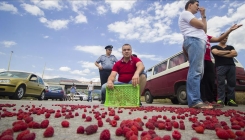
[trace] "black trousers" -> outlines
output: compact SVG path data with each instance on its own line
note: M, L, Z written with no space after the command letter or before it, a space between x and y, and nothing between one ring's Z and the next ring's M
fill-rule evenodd
M227 97L227 101L231 100L231 99L235 101L235 96L236 78L236 67L233 65L226 65L224 66L220 66L216 67L217 81L217 88L218 100L225 102L225 98ZM226 93L226 87L225 80L227 80L227 96Z
M213 65L212 61L205 60L204 63L204 74L202 79L201 82L200 86L201 98L203 101L204 102L206 101L211 102L215 101L214 89L215 81L215 72L214 63Z
M99 70L100 76L101 86L106 83L107 83L108 78L110 75L112 70L102 69L103 70ZM104 101L105 101L105 93L102 93L101 91L101 100Z

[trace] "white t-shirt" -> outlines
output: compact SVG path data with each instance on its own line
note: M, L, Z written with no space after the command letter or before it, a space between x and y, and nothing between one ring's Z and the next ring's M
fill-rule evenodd
M93 84L88 84L88 89L89 91L93 90Z
M187 36L199 38L205 40L206 43L207 40L207 36L204 31L203 29L198 29L190 25L190 21L194 18L196 17L189 11L183 11L180 15L178 22L180 30L183 35L183 36Z

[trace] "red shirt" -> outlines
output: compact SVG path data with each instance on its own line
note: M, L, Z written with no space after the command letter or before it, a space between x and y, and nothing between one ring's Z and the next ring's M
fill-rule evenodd
M130 60L127 63L123 61L123 58L115 63L112 69L112 71L116 71L119 75L118 80L120 82L127 83L131 81L134 74L137 68L136 65L137 62L141 62L141 60L139 58L131 56Z
M211 50L210 39L213 37L208 35L207 34L207 39L206 48L206 52L204 57L204 61L205 60L211 61Z

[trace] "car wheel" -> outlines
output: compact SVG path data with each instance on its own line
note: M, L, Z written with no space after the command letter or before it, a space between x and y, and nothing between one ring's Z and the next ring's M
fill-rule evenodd
M175 97L176 98L172 98L170 99L173 104L179 104L179 102L177 98Z
M187 103L187 96L186 85L180 85L182 86L178 87L177 92L177 98L180 104L185 105L187 105L188 101Z
M60 98L60 101L63 101L63 98Z
M19 86L15 92L15 94L11 97L9 97L13 99L20 100L25 94L25 88L22 84L21 86Z
M145 102L151 104L153 102L153 98L150 92L151 91L146 91L145 94Z
M83 97L80 97L80 100L83 101Z
M41 94L38 99L39 100L44 100L45 98L45 94L43 90Z

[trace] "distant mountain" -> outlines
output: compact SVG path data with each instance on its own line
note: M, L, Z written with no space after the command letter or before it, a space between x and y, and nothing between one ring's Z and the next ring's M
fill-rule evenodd
M45 83L46 82L53 82L58 83L62 80L67 80L76 82L80 82L74 79L63 78L61 77L59 78L45 79L43 79Z

